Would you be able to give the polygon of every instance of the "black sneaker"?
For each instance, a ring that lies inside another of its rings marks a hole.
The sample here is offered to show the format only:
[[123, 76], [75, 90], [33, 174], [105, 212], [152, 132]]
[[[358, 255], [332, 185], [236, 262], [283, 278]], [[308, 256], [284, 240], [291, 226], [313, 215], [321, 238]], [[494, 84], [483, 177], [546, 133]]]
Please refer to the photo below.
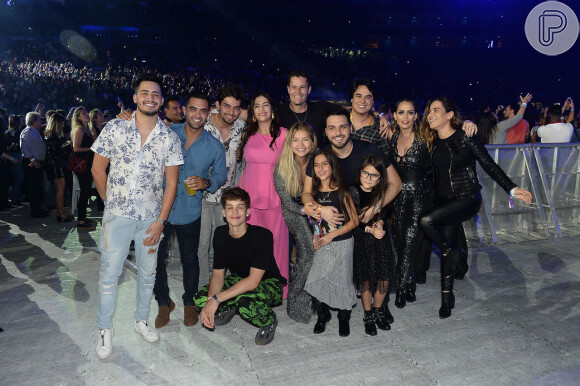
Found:
[[266, 326], [260, 328], [255, 338], [255, 343], [258, 345], [266, 345], [272, 342], [274, 338], [276, 328], [278, 323], [276, 318], [274, 322]]
[[214, 322], [216, 326], [222, 326], [227, 324], [232, 320], [236, 313], [236, 308], [233, 308], [229, 310], [216, 313], [214, 317]]

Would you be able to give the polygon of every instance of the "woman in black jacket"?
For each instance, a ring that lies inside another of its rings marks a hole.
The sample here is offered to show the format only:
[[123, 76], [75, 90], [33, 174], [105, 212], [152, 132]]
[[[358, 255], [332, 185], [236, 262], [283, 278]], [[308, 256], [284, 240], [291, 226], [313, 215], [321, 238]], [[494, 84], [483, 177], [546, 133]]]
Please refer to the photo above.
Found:
[[475, 161], [477, 160], [486, 172], [512, 197], [520, 199], [530, 205], [532, 198], [531, 193], [516, 186], [493, 160], [478, 137], [466, 137], [461, 128], [462, 121], [457, 107], [448, 97], [439, 97], [428, 101], [422, 124], [427, 131], [427, 139], [431, 154], [431, 164], [434, 174], [435, 205], [420, 216], [420, 222], [424, 232], [442, 251], [442, 303], [439, 312], [440, 319], [450, 317], [455, 301], [453, 293], [453, 277], [460, 269], [461, 252], [457, 247], [457, 242], [463, 222], [468, 220], [476, 215], [481, 205], [480, 185], [477, 178]]

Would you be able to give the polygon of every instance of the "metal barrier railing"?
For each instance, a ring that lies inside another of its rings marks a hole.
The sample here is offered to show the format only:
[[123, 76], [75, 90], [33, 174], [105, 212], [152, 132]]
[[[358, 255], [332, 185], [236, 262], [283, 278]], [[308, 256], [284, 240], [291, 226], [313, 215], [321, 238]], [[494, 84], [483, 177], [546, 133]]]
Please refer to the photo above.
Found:
[[478, 175], [482, 188], [482, 207], [475, 220], [464, 224], [465, 231], [471, 244], [475, 241], [481, 245], [542, 239], [580, 234], [579, 220], [580, 210], [580, 144], [529, 144], [525, 145], [488, 145], [487, 149], [494, 160], [518, 186], [528, 189], [533, 194], [533, 200], [530, 206], [518, 200], [514, 200], [514, 206], [510, 207], [508, 194], [488, 176], [478, 164]]

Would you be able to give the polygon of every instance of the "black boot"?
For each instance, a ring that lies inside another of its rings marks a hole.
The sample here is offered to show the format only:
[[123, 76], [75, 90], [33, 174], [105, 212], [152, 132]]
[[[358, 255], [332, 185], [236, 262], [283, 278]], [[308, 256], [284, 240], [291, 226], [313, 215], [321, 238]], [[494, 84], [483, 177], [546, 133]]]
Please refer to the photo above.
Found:
[[441, 279], [442, 297], [441, 307], [439, 311], [439, 315], [441, 319], [447, 318], [451, 315], [451, 311], [454, 307], [455, 303], [455, 298], [453, 293], [454, 275], [447, 267], [447, 262], [444, 260], [442, 260], [442, 275]]
[[462, 263], [461, 262], [462, 259], [460, 250], [456, 248], [452, 248], [446, 244], [441, 248], [442, 252], [442, 259], [441, 257], [442, 264], [442, 268], [444, 264], [449, 274], [453, 276], [459, 272], [461, 268]]
[[[390, 330], [391, 328], [390, 324], [389, 323], [388, 318], [385, 314], [385, 308], [388, 310], [388, 306], [387, 308], [383, 303], [383, 307], [375, 308], [373, 306], [373, 312], [375, 320], [376, 325], [379, 329], [384, 330]], [[392, 314], [391, 317], [392, 319]]]
[[314, 303], [316, 308], [318, 319], [313, 329], [313, 333], [317, 334], [321, 334], [325, 331], [326, 325], [332, 318], [328, 305], [322, 302], [315, 300]]
[[411, 283], [406, 286], [406, 300], [411, 303], [416, 301], [415, 286], [413, 283]]
[[363, 320], [365, 328], [365, 333], [368, 335], [372, 336], [376, 336], [377, 335], [377, 331], [375, 323], [375, 315], [373, 311], [373, 310], [366, 311], [365, 309]]
[[388, 324], [392, 324], [394, 322], [394, 318], [392, 314], [389, 309], [388, 304], [389, 297], [387, 295], [387, 297], [384, 301], [381, 307], [380, 307], [384, 316], [385, 316], [385, 319]]
[[350, 335], [350, 328], [349, 323], [351, 315], [351, 310], [339, 310], [338, 312], [339, 326], [339, 335], [342, 337], [346, 337]]
[[406, 292], [404, 287], [399, 287], [396, 292], [395, 305], [396, 307], [401, 309], [405, 307], [406, 305]]
[[462, 249], [460, 251], [460, 266], [459, 270], [455, 275], [455, 279], [462, 280], [464, 279], [465, 275], [468, 271], [468, 262], [467, 264], [468, 253], [466, 250]]

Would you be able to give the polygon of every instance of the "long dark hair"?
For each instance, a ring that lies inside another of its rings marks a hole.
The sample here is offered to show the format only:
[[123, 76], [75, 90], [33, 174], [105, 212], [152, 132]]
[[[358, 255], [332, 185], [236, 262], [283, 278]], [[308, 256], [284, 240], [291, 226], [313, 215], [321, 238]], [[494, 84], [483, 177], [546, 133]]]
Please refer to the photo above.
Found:
[[422, 130], [422, 126], [420, 125], [421, 117], [420, 113], [417, 107], [417, 103], [413, 100], [409, 98], [402, 98], [395, 103], [392, 108], [392, 122], [391, 127], [394, 133], [400, 132], [401, 130], [395, 117], [397, 113], [398, 108], [401, 103], [406, 102], [411, 104], [415, 110], [416, 117], [413, 126], [413, 130], [415, 134], [415, 137], [419, 142], [426, 143], [426, 136], [424, 130]]
[[257, 98], [261, 96], [267, 99], [272, 109], [272, 121], [270, 125], [270, 135], [273, 136], [269, 146], [272, 150], [276, 140], [280, 135], [281, 131], [280, 128], [280, 124], [273, 100], [272, 99], [269, 94], [264, 91], [260, 91], [252, 96], [248, 110], [247, 124], [242, 134], [241, 143], [238, 152], [238, 159], [242, 160], [245, 146], [250, 137], [258, 132], [259, 126], [254, 114], [254, 105]]
[[484, 144], [491, 144], [494, 135], [497, 128], [497, 119], [494, 114], [490, 112], [486, 112], [481, 115], [477, 122], [477, 126], [479, 133], [481, 139]]
[[446, 113], [452, 112], [454, 113], [453, 117], [450, 121], [451, 127], [455, 130], [461, 130], [463, 122], [461, 115], [457, 106], [449, 97], [444, 96], [441, 96], [430, 99], [427, 103], [421, 124], [421, 130], [426, 134], [426, 138], [430, 152], [433, 148], [434, 141], [437, 137], [436, 131], [431, 129], [428, 121], [428, 117], [430, 109], [431, 104], [437, 101], [441, 102]]
[[345, 217], [345, 222], [350, 221], [349, 211], [344, 202], [348, 202], [351, 197], [350, 192], [343, 178], [342, 170], [337, 157], [331, 150], [323, 149], [315, 152], [310, 161], [311, 171], [312, 169], [312, 194], [314, 197], [321, 187], [322, 184], [320, 179], [316, 174], [314, 167], [314, 160], [319, 155], [324, 155], [332, 170], [329, 185], [332, 190], [335, 186], [338, 190], [341, 211]]
[[[382, 158], [380, 157], [370, 155], [364, 158], [359, 167], [359, 171], [356, 182], [360, 187], [361, 181], [360, 172], [366, 167], [370, 165], [378, 171], [380, 178], [377, 185], [372, 188], [371, 195], [371, 199], [368, 207], [373, 207], [377, 205], [382, 208], [382, 201], [386, 190], [388, 185], [387, 172], [387, 168]], [[373, 218], [371, 222], [378, 221], [381, 215], [379, 211]]]

